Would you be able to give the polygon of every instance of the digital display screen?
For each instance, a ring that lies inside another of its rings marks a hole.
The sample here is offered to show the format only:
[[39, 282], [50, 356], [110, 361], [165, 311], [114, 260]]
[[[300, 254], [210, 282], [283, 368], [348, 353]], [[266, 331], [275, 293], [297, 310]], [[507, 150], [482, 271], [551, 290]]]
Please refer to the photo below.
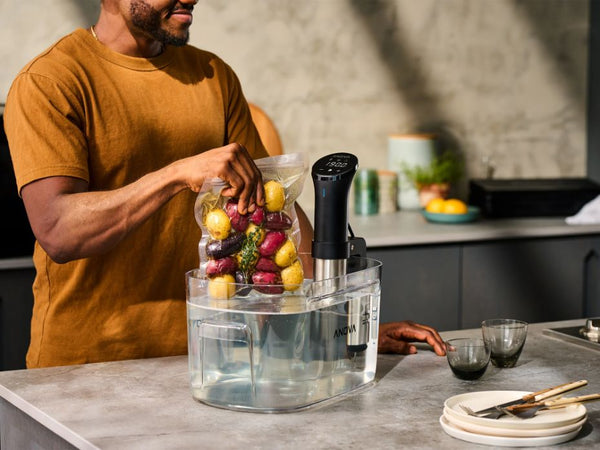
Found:
[[320, 159], [313, 167], [313, 175], [326, 177], [327, 180], [335, 180], [340, 176], [346, 174], [354, 173], [358, 164], [358, 161], [354, 155], [342, 153], [338, 153]]

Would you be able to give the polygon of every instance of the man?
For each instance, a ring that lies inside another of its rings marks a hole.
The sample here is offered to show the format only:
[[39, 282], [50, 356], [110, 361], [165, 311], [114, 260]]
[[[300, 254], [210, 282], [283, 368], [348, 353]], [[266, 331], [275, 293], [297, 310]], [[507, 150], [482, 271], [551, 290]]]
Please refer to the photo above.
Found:
[[[182, 354], [186, 353], [185, 291], [183, 274], [198, 265], [197, 246], [201, 232], [193, 217], [194, 198], [205, 180], [218, 177], [231, 185], [223, 194], [239, 198], [238, 209], [243, 213], [265, 203], [262, 180], [253, 160], [267, 155], [251, 119], [239, 82], [231, 68], [214, 55], [187, 45], [195, 0], [102, 0], [98, 23], [89, 30], [77, 29], [28, 64], [13, 82], [6, 104], [5, 125], [19, 189], [36, 239], [34, 261], [37, 273], [33, 288], [35, 300], [27, 367], [37, 367]], [[412, 352], [401, 339], [428, 341], [440, 355], [444, 345], [435, 330], [408, 322], [382, 327], [382, 351]], [[310, 225], [301, 212], [304, 250], [310, 245]]]

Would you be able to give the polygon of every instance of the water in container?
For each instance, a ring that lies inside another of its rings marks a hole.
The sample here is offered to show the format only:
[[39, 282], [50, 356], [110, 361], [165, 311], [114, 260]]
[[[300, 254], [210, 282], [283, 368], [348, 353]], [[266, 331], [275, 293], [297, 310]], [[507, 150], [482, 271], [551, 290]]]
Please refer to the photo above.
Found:
[[[208, 281], [197, 269], [187, 274], [188, 341], [190, 378], [193, 397], [206, 404], [231, 409], [264, 412], [283, 412], [304, 409], [345, 394], [373, 382], [376, 368], [380, 294], [380, 262], [365, 258], [357, 258], [351, 265], [355, 271], [344, 275], [334, 284], [329, 280], [315, 281], [307, 280], [294, 291], [286, 291], [281, 294], [264, 294], [251, 285], [236, 285], [232, 287], [233, 296], [224, 300], [209, 297]], [[358, 347], [352, 344], [357, 336], [361, 336], [366, 345]]]

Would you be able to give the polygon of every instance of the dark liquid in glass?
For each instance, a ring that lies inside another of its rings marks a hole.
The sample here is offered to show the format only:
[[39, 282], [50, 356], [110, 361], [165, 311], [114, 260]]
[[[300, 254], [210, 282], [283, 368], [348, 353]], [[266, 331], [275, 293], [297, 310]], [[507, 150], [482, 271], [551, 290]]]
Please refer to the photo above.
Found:
[[486, 372], [487, 364], [482, 367], [464, 366], [457, 366], [451, 367], [452, 371], [456, 377], [465, 380], [473, 380], [478, 379]]

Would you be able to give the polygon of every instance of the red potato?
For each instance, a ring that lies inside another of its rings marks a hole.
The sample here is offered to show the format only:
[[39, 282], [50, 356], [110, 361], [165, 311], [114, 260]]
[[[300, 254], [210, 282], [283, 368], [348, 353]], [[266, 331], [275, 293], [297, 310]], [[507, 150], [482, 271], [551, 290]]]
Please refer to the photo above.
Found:
[[284, 289], [281, 283], [281, 278], [279, 273], [272, 272], [256, 271], [252, 276], [252, 280], [255, 287], [258, 291], [268, 294], [278, 294], [282, 293]]
[[265, 257], [260, 257], [257, 262], [255, 267], [256, 271], [276, 272], [280, 272], [281, 270], [273, 260], [269, 258]]
[[292, 224], [292, 220], [286, 213], [279, 211], [281, 212], [271, 212], [266, 214], [265, 225], [266, 228], [272, 230], [286, 230], [291, 228]]
[[256, 225], [262, 225], [265, 219], [265, 212], [263, 207], [257, 207], [254, 212], [253, 211], [250, 215], [250, 221]]
[[245, 231], [250, 221], [250, 215], [241, 215], [238, 211], [237, 199], [229, 199], [225, 206], [225, 211], [230, 220], [232, 226], [236, 231], [240, 232]]
[[236, 258], [229, 256], [223, 258], [217, 259], [212, 259], [208, 261], [206, 269], [206, 275], [209, 277], [218, 276], [226, 274], [234, 274], [237, 269], [237, 263]]
[[264, 240], [259, 247], [259, 253], [263, 256], [272, 256], [279, 248], [285, 241], [287, 237], [284, 231], [270, 231], [266, 233]]

